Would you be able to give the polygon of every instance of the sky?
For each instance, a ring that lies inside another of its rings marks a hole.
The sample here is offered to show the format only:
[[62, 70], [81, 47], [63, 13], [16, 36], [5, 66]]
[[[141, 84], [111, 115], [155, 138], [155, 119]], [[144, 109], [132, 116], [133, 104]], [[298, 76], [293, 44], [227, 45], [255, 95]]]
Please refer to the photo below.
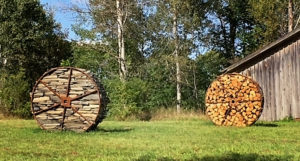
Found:
[[71, 40], [78, 40], [79, 38], [72, 30], [72, 24], [74, 24], [76, 23], [75, 14], [67, 10], [68, 7], [69, 9], [72, 5], [76, 5], [83, 6], [86, 0], [40, 0], [41, 4], [43, 5], [45, 9], [49, 9], [53, 11], [54, 13], [54, 18], [56, 21], [56, 22], [60, 23], [62, 27], [62, 31], [66, 31], [68, 34], [68, 39]]

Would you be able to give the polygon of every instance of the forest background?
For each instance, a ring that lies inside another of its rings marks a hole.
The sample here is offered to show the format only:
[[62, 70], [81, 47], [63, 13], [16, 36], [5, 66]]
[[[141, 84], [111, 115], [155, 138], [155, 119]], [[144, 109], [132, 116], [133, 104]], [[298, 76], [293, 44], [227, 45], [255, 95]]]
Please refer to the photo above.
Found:
[[258, 49], [281, 37], [299, 26], [300, 10], [300, 2], [291, 0], [188, 0], [184, 1], [173, 0], [89, 0], [83, 5], [73, 5], [67, 9], [76, 15], [76, 20], [72, 28], [73, 32], [80, 38], [76, 41], [67, 39], [67, 33], [61, 31], [61, 25], [55, 22], [51, 10], [44, 6], [37, 0], [0, 0], [0, 112], [7, 116], [15, 116], [25, 118], [30, 118], [30, 92], [37, 79], [50, 68], [61, 66], [72, 66], [91, 70], [100, 79], [106, 90], [111, 101], [108, 106], [109, 110], [108, 116], [113, 119], [124, 120], [131, 118], [142, 120], [150, 120], [154, 113], [162, 109], [175, 109], [178, 113], [188, 110], [201, 111], [205, 110], [204, 98], [206, 89], [214, 78], [222, 73], [223, 69]]

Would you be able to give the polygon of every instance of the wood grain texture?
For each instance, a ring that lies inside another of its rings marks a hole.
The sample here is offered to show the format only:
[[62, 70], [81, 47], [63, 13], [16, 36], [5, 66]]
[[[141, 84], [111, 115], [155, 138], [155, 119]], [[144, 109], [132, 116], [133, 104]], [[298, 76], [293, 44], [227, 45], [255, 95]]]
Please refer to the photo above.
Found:
[[275, 53], [271, 53], [269, 57], [267, 57], [253, 65], [241, 71], [240, 74], [249, 76], [253, 79], [258, 82], [262, 89], [264, 94], [265, 102], [264, 106], [264, 110], [259, 120], [270, 121], [279, 120], [283, 119], [287, 117], [300, 118], [300, 65], [300, 40], [296, 40], [289, 43], [277, 50], [271, 51]]
[[209, 117], [216, 125], [229, 126], [249, 126], [255, 123], [258, 119], [262, 113], [264, 100], [262, 91], [259, 85], [255, 81], [250, 78], [237, 73], [232, 73], [219, 76], [216, 80], [212, 82], [206, 93], [206, 113]]

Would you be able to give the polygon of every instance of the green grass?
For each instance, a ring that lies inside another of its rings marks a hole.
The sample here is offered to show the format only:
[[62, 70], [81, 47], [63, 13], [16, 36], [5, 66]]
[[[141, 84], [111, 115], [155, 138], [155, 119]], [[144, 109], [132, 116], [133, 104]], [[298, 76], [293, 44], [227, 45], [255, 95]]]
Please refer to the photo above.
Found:
[[49, 132], [39, 129], [34, 120], [0, 120], [0, 160], [12, 160], [14, 161], [23, 160], [122, 160], [199, 160], [207, 161], [214, 160], [239, 160], [243, 161], [264, 160], [300, 160], [300, 122], [288, 122], [260, 123], [255, 126], [243, 128], [229, 127], [216, 127], [210, 121], [204, 120], [163, 121], [144, 122], [134, 121], [128, 122], [104, 121], [99, 127], [97, 131], [85, 133], [63, 132]]

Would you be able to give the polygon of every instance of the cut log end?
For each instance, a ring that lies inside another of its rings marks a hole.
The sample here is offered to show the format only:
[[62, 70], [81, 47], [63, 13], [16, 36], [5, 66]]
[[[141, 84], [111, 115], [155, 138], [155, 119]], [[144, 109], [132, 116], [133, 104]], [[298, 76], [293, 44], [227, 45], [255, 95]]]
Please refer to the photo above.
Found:
[[264, 100], [262, 91], [259, 85], [255, 81], [250, 78], [237, 73], [230, 74], [226, 74], [219, 76], [216, 80], [212, 82], [207, 91], [205, 100], [206, 104], [206, 114], [212, 121], [215, 125], [224, 126], [237, 126], [241, 127], [253, 125], [257, 121], [261, 114], [263, 109], [263, 104]]

